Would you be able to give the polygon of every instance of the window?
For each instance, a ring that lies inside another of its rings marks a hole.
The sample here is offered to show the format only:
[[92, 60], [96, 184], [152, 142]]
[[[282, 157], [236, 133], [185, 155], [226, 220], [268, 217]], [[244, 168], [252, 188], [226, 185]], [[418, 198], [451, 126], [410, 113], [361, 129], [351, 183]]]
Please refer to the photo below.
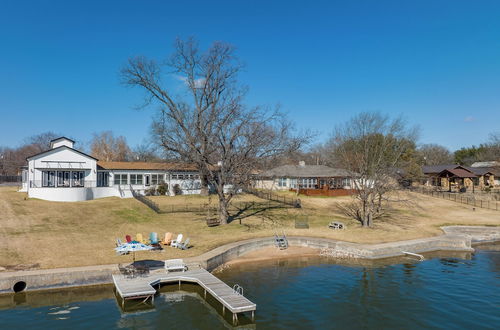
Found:
[[97, 186], [100, 187], [107, 187], [109, 182], [109, 173], [107, 172], [98, 172], [97, 175]]
[[43, 171], [42, 174], [42, 186], [45, 187], [54, 187], [55, 185], [55, 171]]
[[287, 185], [287, 178], [282, 178], [284, 177], [278, 179], [278, 187], [286, 187]]
[[141, 174], [130, 174], [130, 184], [135, 185], [142, 185], [143, 183], [143, 175]]
[[114, 177], [114, 184], [117, 185], [126, 185], [128, 182], [127, 174], [115, 174]]
[[70, 171], [58, 171], [57, 174], [57, 186], [60, 187], [70, 187]]
[[72, 171], [71, 174], [71, 186], [74, 187], [83, 187], [84, 185], [84, 172], [82, 171]]
[[164, 175], [162, 174], [153, 174], [151, 175], [152, 185], [156, 185], [159, 184], [164, 183]]

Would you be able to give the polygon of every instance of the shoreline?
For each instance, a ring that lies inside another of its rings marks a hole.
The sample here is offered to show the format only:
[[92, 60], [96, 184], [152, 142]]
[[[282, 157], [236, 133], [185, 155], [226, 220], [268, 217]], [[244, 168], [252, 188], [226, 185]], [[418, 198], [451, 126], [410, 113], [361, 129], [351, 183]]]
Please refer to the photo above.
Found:
[[[320, 256], [320, 250], [335, 252], [328, 257], [347, 263], [368, 263], [378, 260], [394, 257], [403, 256], [404, 252], [423, 253], [438, 251], [473, 252], [472, 245], [500, 242], [500, 227], [488, 227], [454, 226], [442, 228], [445, 234], [437, 237], [376, 244], [359, 244], [320, 238], [294, 236], [288, 237], [289, 245], [288, 251], [275, 248], [273, 237], [251, 239], [232, 243], [221, 246], [199, 256], [183, 259], [187, 265], [198, 265], [209, 271], [213, 271], [222, 265], [230, 263], [256, 262], [272, 259]], [[120, 273], [116, 264], [107, 265], [35, 270], [8, 272], [0, 272], [0, 294], [13, 292], [14, 285], [20, 282], [25, 282], [22, 291], [28, 291], [112, 283], [112, 274]]]

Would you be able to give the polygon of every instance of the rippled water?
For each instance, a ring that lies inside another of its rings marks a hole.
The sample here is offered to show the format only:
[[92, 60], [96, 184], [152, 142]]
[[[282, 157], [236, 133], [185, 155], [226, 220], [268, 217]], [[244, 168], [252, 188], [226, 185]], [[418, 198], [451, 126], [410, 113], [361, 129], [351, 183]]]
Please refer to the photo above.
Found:
[[[340, 265], [323, 258], [291, 259], [234, 266], [216, 275], [231, 286], [236, 283], [244, 287], [246, 296], [257, 304], [256, 323], [252, 324], [249, 319], [242, 319], [243, 328], [277, 328], [422, 329], [448, 329], [452, 328], [475, 329], [492, 329], [500, 327], [500, 252], [483, 250], [471, 255], [460, 255], [453, 257], [438, 257], [422, 262], [407, 260], [402, 264], [374, 264]], [[9, 328], [21, 325], [25, 328], [66, 328], [79, 329], [96, 328], [153, 329], [157, 328], [182, 329], [207, 329], [230, 328], [229, 317], [224, 318], [220, 312], [220, 306], [212, 299], [204, 300], [198, 286], [183, 284], [180, 292], [176, 286], [167, 286], [162, 288], [153, 305], [140, 305], [128, 304], [125, 311], [120, 308], [110, 286], [72, 290], [54, 291], [0, 296], [0, 328]]]

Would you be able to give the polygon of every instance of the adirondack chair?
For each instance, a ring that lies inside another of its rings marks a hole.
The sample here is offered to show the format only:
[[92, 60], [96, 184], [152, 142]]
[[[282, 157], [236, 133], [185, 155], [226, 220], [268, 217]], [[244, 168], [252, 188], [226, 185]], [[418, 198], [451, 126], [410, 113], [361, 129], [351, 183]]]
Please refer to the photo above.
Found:
[[147, 243], [144, 239], [141, 233], [137, 233], [136, 236], [136, 241], [143, 244], [147, 244]]
[[126, 238], [126, 242], [129, 243], [133, 240], [132, 239], [130, 235], [126, 235], [125, 238]]
[[177, 238], [171, 242], [171, 246], [174, 247], [178, 247], [179, 244], [181, 244], [183, 238], [183, 234], [178, 234]]
[[162, 244], [166, 245], [170, 245], [171, 243], [173, 234], [171, 232], [167, 232], [166, 234], [165, 232], [165, 236], [163, 241]]
[[183, 249], [181, 250], [185, 250], [189, 248], [189, 246], [190, 238], [187, 238], [184, 243], [180, 243], [178, 246], [178, 248]]
[[156, 232], [151, 232], [149, 236], [150, 244], [159, 244], [158, 240], [158, 236]]

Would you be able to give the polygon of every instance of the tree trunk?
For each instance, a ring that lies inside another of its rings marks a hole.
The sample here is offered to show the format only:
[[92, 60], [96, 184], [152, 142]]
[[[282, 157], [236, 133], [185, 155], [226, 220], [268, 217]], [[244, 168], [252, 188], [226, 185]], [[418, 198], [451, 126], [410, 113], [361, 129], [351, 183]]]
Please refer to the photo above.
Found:
[[201, 183], [200, 194], [202, 196], [208, 196], [209, 194], [209, 190], [207, 176], [203, 174], [200, 173], [200, 179]]
[[227, 224], [228, 222], [229, 215], [228, 208], [228, 202], [224, 197], [219, 195], [219, 216], [220, 224]]

